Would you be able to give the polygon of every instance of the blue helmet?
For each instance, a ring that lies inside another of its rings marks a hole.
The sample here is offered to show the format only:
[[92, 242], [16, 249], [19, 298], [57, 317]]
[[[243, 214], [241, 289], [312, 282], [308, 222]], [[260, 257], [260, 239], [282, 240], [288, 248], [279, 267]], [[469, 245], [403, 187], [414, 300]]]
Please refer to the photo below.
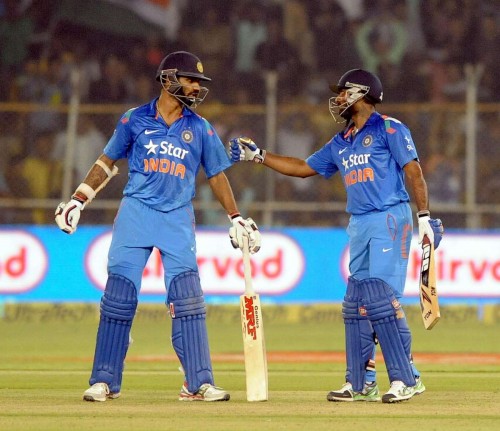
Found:
[[347, 72], [341, 77], [336, 85], [330, 85], [330, 88], [334, 93], [339, 94], [343, 91], [347, 91], [347, 101], [341, 104], [337, 103], [336, 96], [329, 99], [329, 109], [336, 122], [342, 123], [350, 119], [351, 115], [349, 108], [361, 98], [365, 98], [367, 102], [374, 105], [383, 101], [383, 90], [382, 85], [378, 77], [372, 73], [362, 69], [352, 69]]
[[211, 81], [211, 79], [205, 76], [203, 66], [200, 59], [194, 54], [184, 51], [176, 51], [178, 52], [173, 52], [164, 57], [159, 66], [156, 76], [156, 80], [161, 82], [162, 75], [165, 75], [167, 71], [175, 69], [176, 71], [176, 76], [182, 76], [196, 78], [202, 81]]
[[156, 74], [156, 80], [160, 82], [163, 88], [183, 104], [194, 109], [204, 100], [208, 92], [206, 87], [201, 86], [198, 93], [190, 96], [185, 96], [183, 88], [178, 79], [180, 77], [186, 77], [201, 81], [211, 81], [211, 79], [205, 76], [202, 63], [198, 57], [191, 53], [184, 51], [178, 51], [169, 54], [162, 60]]

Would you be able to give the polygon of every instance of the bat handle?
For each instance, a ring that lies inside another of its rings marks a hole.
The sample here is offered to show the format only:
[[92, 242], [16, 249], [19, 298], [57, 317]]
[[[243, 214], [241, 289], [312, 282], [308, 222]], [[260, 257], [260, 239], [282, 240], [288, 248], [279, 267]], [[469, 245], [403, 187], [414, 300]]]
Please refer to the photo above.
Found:
[[253, 295], [254, 291], [252, 283], [251, 264], [249, 248], [249, 239], [247, 236], [243, 236], [243, 251], [242, 249], [243, 257], [244, 274], [245, 284], [245, 295]]

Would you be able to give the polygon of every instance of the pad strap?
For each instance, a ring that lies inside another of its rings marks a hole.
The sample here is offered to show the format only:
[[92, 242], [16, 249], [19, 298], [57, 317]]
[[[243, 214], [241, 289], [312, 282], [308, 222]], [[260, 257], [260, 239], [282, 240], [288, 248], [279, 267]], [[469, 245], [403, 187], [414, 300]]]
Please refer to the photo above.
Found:
[[197, 391], [202, 384], [207, 383], [214, 384], [205, 318], [206, 314], [205, 303], [198, 273], [193, 271], [187, 271], [174, 278], [170, 285], [167, 301], [172, 319], [172, 344], [184, 370], [188, 390], [193, 393]]

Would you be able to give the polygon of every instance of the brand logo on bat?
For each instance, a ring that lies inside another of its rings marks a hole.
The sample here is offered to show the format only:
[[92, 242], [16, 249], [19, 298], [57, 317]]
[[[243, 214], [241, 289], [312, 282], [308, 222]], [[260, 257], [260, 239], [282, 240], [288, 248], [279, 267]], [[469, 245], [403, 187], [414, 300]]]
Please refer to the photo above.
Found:
[[253, 297], [244, 296], [245, 306], [246, 331], [249, 336], [251, 336], [254, 341], [257, 337], [256, 329], [257, 325], [256, 319], [255, 308], [254, 304]]

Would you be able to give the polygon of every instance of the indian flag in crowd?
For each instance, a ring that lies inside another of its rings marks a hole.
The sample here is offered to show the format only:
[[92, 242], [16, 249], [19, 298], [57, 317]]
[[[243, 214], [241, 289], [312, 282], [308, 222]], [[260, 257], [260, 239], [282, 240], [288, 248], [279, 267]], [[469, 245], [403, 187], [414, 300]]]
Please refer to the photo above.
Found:
[[170, 39], [175, 39], [177, 35], [181, 21], [181, 11], [182, 7], [186, 2], [183, 0], [105, 0], [109, 2], [129, 9], [146, 21], [150, 22], [165, 29], [166, 36]]

